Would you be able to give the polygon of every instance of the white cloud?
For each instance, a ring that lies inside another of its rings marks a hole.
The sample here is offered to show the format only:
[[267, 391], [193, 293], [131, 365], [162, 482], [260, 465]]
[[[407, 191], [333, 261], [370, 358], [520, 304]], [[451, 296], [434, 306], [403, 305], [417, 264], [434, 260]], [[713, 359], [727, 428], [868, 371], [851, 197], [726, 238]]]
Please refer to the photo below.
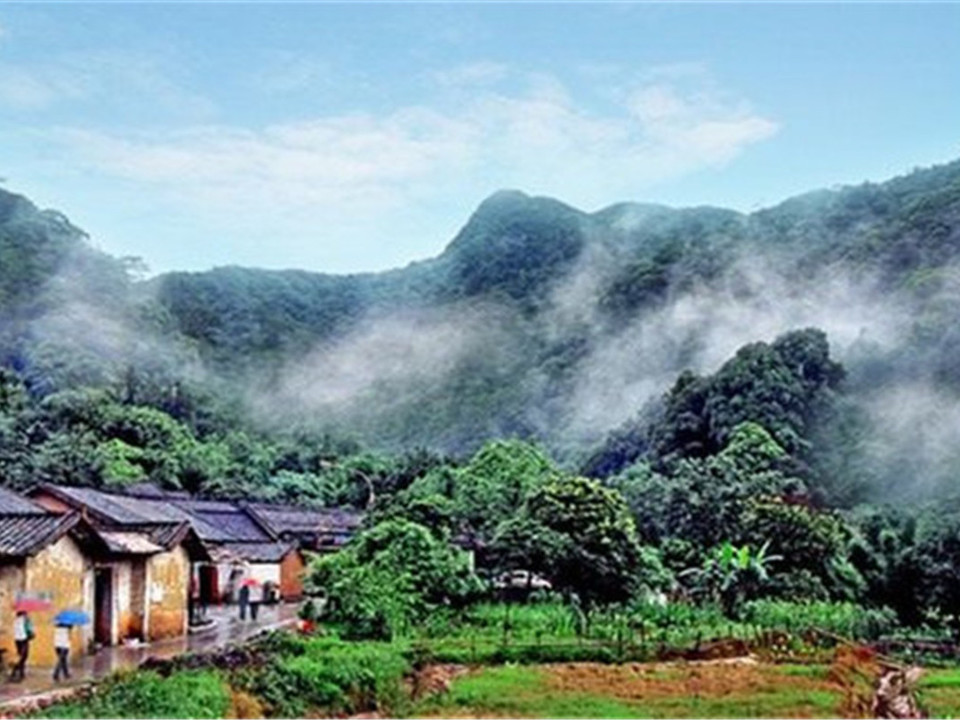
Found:
[[6, 106], [16, 110], [33, 110], [44, 109], [61, 100], [82, 97], [87, 91], [86, 83], [82, 75], [68, 68], [63, 68], [58, 73], [45, 70], [28, 70], [9, 63], [0, 63], [0, 106]]
[[85, 107], [96, 107], [108, 104], [119, 116], [134, 108], [141, 112], [148, 107], [151, 113], [170, 112], [181, 118], [206, 118], [214, 114], [215, 108], [207, 99], [187, 89], [176, 78], [177, 71], [172, 62], [136, 53], [106, 50], [70, 53], [50, 58], [43, 62], [30, 64], [0, 63], [0, 107], [6, 106], [18, 110], [45, 110], [61, 105], [73, 111]]
[[[552, 75], [521, 76], [521, 89], [506, 91], [499, 85], [480, 85], [465, 93], [461, 84], [448, 95], [434, 94], [431, 106], [411, 105], [380, 115], [359, 113], [323, 116], [253, 128], [225, 125], [203, 125], [173, 132], [144, 134], [62, 128], [51, 135], [71, 167], [144, 186], [145, 196], [189, 217], [201, 212], [209, 226], [218, 224], [226, 231], [251, 233], [253, 227], [304, 239], [304, 228], [321, 225], [327, 238], [364, 243], [370, 251], [386, 239], [409, 240], [401, 233], [436, 227], [435, 214], [456, 206], [459, 219], [480, 199], [498, 188], [513, 187], [535, 194], [551, 195], [587, 209], [638, 196], [657, 183], [727, 163], [752, 145], [775, 134], [777, 123], [704, 87], [682, 87], [662, 78], [605, 98], [581, 97]], [[487, 82], [505, 71], [500, 66], [482, 63], [457, 70], [462, 81]], [[431, 247], [445, 238], [432, 237]]]
[[531, 90], [513, 94], [491, 92], [476, 94], [469, 104], [454, 108], [404, 107], [382, 116], [361, 114], [319, 117], [308, 121], [274, 124], [257, 130], [227, 126], [199, 127], [162, 136], [122, 135], [93, 131], [66, 131], [59, 135], [76, 158], [104, 172], [143, 182], [178, 185], [192, 197], [208, 198], [216, 196], [237, 200], [258, 187], [271, 193], [280, 188], [289, 203], [315, 202], [327, 197], [333, 202], [387, 188], [403, 196], [411, 183], [432, 183], [443, 190], [486, 182], [558, 195], [569, 201], [589, 204], [598, 200], [587, 188], [600, 185], [605, 199], [615, 200], [626, 190], [729, 161], [746, 148], [775, 134], [778, 125], [738, 104], [732, 106], [659, 84], [641, 88], [615, 113], [600, 115], [583, 108], [555, 78], [539, 77]]

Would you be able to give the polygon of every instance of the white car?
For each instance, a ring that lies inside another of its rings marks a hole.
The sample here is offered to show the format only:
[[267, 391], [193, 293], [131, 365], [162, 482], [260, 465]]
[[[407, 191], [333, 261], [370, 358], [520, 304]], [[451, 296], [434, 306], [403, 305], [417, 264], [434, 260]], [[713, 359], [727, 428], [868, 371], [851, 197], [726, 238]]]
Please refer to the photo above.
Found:
[[500, 588], [523, 589], [540, 589], [547, 590], [552, 589], [552, 583], [544, 577], [526, 570], [516, 570], [503, 573], [495, 578], [493, 582], [494, 587]]

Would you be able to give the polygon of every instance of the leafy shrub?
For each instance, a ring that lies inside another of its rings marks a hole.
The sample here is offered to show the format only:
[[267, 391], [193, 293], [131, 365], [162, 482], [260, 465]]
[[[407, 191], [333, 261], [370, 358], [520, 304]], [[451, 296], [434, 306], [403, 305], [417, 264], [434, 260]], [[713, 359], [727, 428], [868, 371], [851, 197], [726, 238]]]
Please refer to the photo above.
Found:
[[51, 705], [33, 717], [69, 718], [223, 718], [230, 706], [230, 692], [219, 674], [212, 671], [189, 671], [173, 674], [165, 679], [155, 672], [134, 671], [115, 675], [103, 682], [96, 693], [86, 701]]
[[406, 633], [413, 624], [429, 615], [435, 607], [462, 606], [478, 595], [483, 586], [470, 568], [467, 555], [436, 536], [427, 528], [403, 519], [383, 522], [359, 535], [343, 550], [335, 554], [321, 557], [311, 565], [310, 585], [327, 593], [327, 619], [344, 624], [345, 635], [354, 638], [389, 639]]
[[798, 602], [767, 600], [757, 600], [744, 604], [742, 613], [744, 621], [769, 629], [783, 630], [796, 633], [812, 629], [817, 629], [856, 639], [873, 639], [891, 632], [896, 627], [896, 613], [888, 608], [878, 609], [866, 608], [851, 602]]
[[260, 697], [272, 715], [284, 717], [302, 716], [311, 711], [321, 710], [330, 713], [393, 709], [401, 707], [405, 699], [402, 680], [410, 668], [409, 662], [396, 646], [382, 643], [349, 643], [330, 638], [316, 638], [301, 642], [298, 653], [280, 654], [269, 666], [238, 673], [234, 682], [244, 691]]
[[445, 646], [441, 645], [431, 649], [429, 656], [433, 662], [444, 663], [490, 665], [513, 663], [522, 664], [585, 662], [612, 663], [620, 659], [615, 648], [611, 646], [592, 643], [559, 642], [559, 643], [501, 645], [489, 644], [474, 646], [465, 646], [461, 644]]

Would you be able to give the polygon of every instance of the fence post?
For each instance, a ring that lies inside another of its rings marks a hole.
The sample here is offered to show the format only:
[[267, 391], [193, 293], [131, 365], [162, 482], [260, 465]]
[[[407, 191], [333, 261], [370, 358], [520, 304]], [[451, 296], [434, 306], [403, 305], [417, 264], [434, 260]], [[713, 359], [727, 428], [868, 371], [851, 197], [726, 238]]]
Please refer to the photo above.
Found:
[[504, 647], [507, 647], [509, 643], [509, 625], [510, 605], [508, 601], [505, 605], [505, 609], [503, 629], [503, 641], [502, 643]]

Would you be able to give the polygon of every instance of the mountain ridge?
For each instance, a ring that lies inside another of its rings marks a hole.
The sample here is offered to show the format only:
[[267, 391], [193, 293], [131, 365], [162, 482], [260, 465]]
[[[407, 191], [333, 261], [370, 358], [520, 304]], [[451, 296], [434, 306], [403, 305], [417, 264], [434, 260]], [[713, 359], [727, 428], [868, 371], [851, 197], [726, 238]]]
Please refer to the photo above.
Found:
[[[853, 365], [850, 384], [865, 389], [878, 377], [905, 379], [921, 371], [952, 393], [960, 387], [958, 331], [952, 329], [960, 298], [949, 277], [960, 256], [960, 160], [884, 181], [810, 192], [748, 214], [710, 206], [675, 208], [649, 203], [615, 203], [590, 214], [554, 199], [506, 189], [484, 200], [440, 254], [393, 270], [349, 275], [225, 266], [206, 271], [166, 273], [140, 282], [126, 276], [124, 262], [93, 249], [78, 228], [62, 224], [56, 211], [41, 211], [21, 197], [0, 190], [0, 207], [18, 207], [0, 226], [0, 308], [5, 323], [0, 338], [5, 363], [35, 377], [38, 393], [69, 386], [87, 375], [100, 384], [151, 358], [153, 395], [159, 397], [185, 374], [233, 398], [266, 423], [318, 423], [388, 448], [421, 444], [449, 451], [467, 451], [495, 433], [531, 437], [571, 451], [596, 443], [669, 386], [680, 370], [710, 371], [741, 344], [807, 325], [825, 325], [832, 346]], [[879, 345], [862, 358], [851, 351], [864, 326]], [[109, 344], [71, 334], [71, 322], [96, 336], [98, 328], [111, 328]], [[97, 371], [80, 371], [63, 362], [63, 346]], [[164, 356], [180, 358], [170, 368]]]

